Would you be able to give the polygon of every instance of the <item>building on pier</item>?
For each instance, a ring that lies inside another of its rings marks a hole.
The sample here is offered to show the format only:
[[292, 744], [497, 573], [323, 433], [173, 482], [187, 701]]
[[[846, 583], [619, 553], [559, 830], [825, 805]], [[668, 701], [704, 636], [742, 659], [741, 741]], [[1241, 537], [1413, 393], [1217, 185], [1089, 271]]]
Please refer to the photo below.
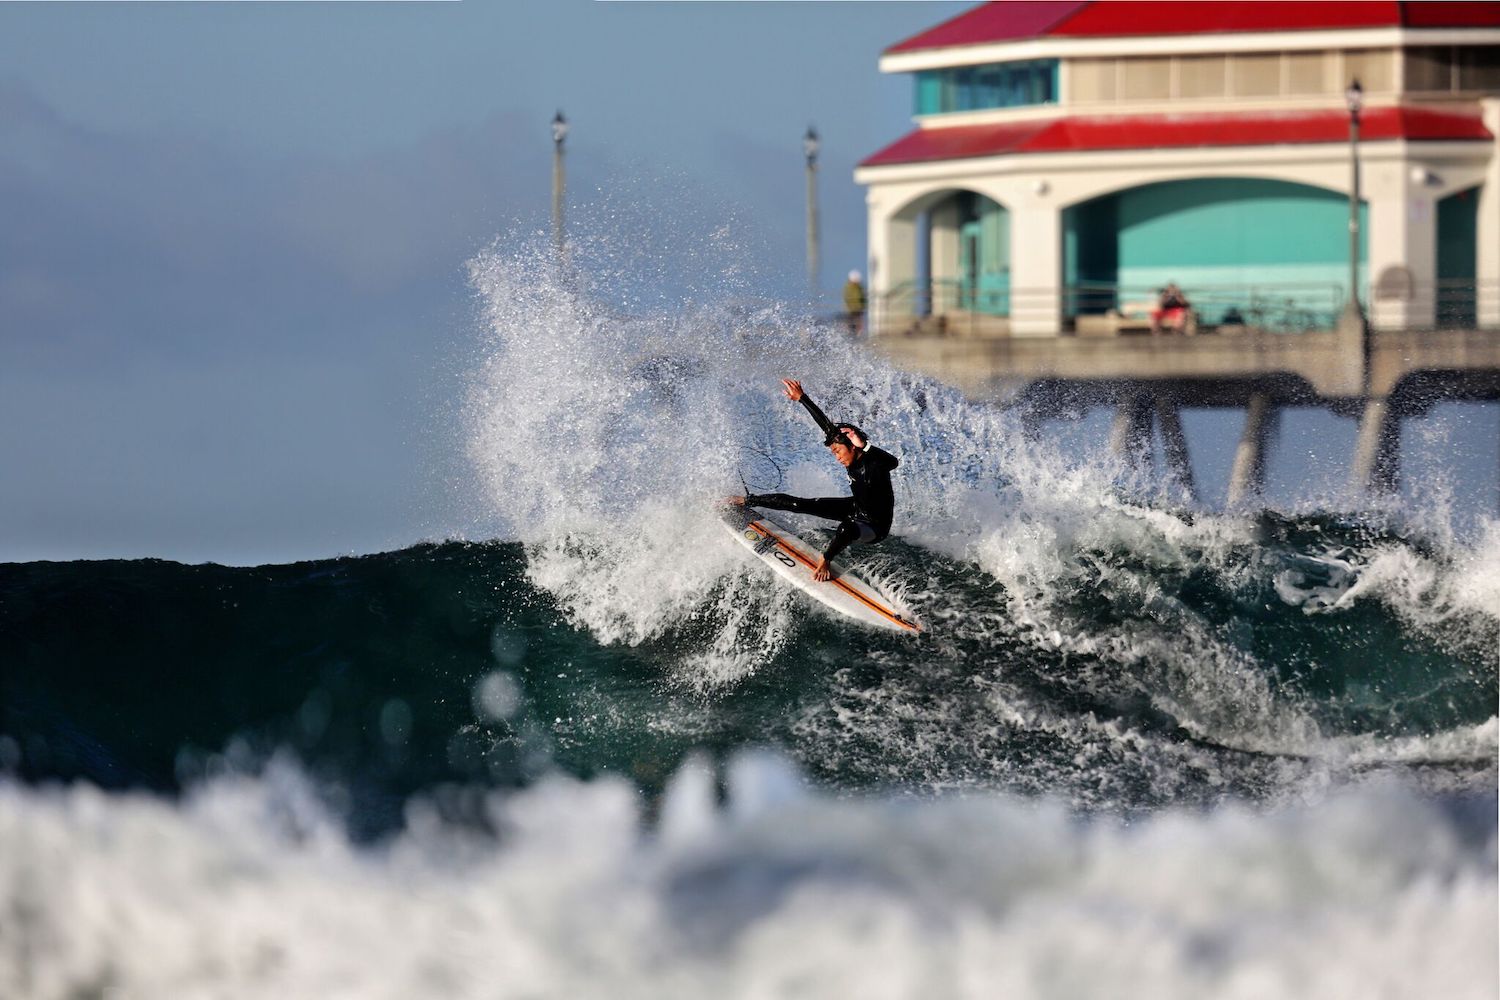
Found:
[[1098, 335], [1139, 327], [1139, 311], [1168, 280], [1183, 286], [1205, 328], [1327, 329], [1348, 300], [1350, 282], [1351, 118], [1344, 91], [1357, 78], [1363, 89], [1359, 142], [1357, 291], [1376, 330], [1500, 326], [1500, 4], [1431, 2], [1267, 3], [1003, 2], [986, 4], [886, 49], [879, 69], [913, 76], [915, 129], [862, 161], [854, 176], [867, 189], [872, 327], [877, 334], [922, 331], [984, 336]]

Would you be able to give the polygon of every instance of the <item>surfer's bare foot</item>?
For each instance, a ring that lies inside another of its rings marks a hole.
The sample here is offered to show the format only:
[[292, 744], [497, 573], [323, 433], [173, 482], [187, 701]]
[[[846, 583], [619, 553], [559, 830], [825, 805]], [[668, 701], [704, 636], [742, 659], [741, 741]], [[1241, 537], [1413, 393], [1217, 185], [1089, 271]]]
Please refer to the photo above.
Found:
[[746, 500], [745, 496], [729, 496], [724, 498], [724, 504], [731, 506], [745, 506]]
[[813, 573], [813, 579], [817, 582], [826, 582], [832, 578], [833, 574], [829, 560], [825, 558], [820, 561]]

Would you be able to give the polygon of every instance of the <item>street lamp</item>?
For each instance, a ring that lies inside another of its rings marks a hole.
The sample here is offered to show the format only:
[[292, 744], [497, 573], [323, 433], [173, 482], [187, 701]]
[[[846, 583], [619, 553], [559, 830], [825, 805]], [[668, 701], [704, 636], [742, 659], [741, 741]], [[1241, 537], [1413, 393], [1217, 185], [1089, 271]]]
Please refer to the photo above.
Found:
[[552, 216], [554, 249], [560, 261], [563, 248], [563, 211], [565, 180], [563, 160], [564, 150], [564, 143], [569, 127], [560, 109], [552, 120], [551, 128], [554, 145], [552, 196]]
[[816, 183], [817, 159], [820, 147], [820, 140], [814, 127], [810, 124], [803, 138], [803, 149], [806, 161], [807, 241], [807, 276], [809, 292], [816, 299], [819, 289], [819, 228]]
[[1349, 303], [1345, 311], [1353, 318], [1363, 319], [1358, 294], [1358, 265], [1360, 180], [1358, 154], [1359, 124], [1363, 98], [1362, 87], [1356, 77], [1346, 90], [1345, 96], [1350, 118], [1350, 161], [1351, 175], [1348, 224], [1350, 244], [1349, 257]]

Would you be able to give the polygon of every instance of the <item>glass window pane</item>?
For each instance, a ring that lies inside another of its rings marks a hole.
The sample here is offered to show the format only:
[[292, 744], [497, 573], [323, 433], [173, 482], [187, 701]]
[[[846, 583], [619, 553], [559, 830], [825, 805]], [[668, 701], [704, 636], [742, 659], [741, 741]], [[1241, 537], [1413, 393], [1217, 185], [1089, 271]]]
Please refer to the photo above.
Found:
[[1405, 89], [1409, 92], [1448, 91], [1451, 79], [1450, 50], [1447, 46], [1414, 48], [1406, 50], [1404, 54]]
[[981, 68], [977, 74], [977, 81], [976, 106], [984, 108], [999, 107], [1001, 74], [998, 66], [990, 65]]
[[1048, 103], [1052, 98], [1053, 66], [1048, 62], [1040, 61], [1032, 64], [1031, 72], [1033, 83], [1032, 89], [1033, 103], [1038, 104]]
[[920, 71], [915, 74], [915, 105], [917, 115], [978, 110], [1045, 103], [1056, 101], [1058, 60], [1038, 60], [1025, 62], [962, 67], [947, 70]]
[[1500, 90], [1500, 46], [1463, 46], [1458, 48], [1460, 77], [1460, 89], [1467, 91], [1482, 90]]
[[931, 71], [925, 71], [917, 74], [916, 101], [916, 113], [920, 115], [939, 113], [941, 109], [941, 91], [942, 85], [941, 74]]

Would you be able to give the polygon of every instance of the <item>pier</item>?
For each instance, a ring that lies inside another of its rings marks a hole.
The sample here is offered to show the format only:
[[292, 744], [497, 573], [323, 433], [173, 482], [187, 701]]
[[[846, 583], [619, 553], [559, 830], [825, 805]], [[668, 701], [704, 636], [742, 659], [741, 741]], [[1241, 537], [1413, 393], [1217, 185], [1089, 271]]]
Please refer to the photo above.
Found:
[[1199, 334], [1094, 338], [1066, 335], [1051, 337], [963, 337], [930, 333], [889, 333], [872, 338], [871, 347], [903, 368], [931, 376], [960, 389], [972, 399], [1018, 409], [1029, 425], [1102, 405], [1115, 411], [1109, 445], [1119, 455], [1150, 456], [1155, 432], [1160, 434], [1169, 475], [1191, 494], [1196, 489], [1179, 415], [1182, 408], [1238, 408], [1246, 415], [1232, 465], [1227, 501], [1232, 507], [1252, 499], [1264, 480], [1268, 434], [1283, 407], [1319, 407], [1360, 420], [1357, 441], [1348, 467], [1353, 491], [1389, 492], [1399, 484], [1399, 448], [1402, 419], [1423, 414], [1439, 401], [1500, 400], [1500, 330], [1474, 329], [1369, 330], [1362, 322], [1345, 322], [1335, 329], [1290, 333], [1245, 330]]
[[1358, 495], [1398, 486], [1402, 421], [1446, 400], [1500, 400], [1500, 24], [1492, 4], [1390, 4], [1378, 12], [1337, 4], [1317, 8], [1318, 30], [1309, 30], [1315, 5], [1081, 3], [1042, 16], [1028, 6], [990, 3], [886, 48], [878, 67], [912, 81], [914, 127], [860, 161], [854, 179], [866, 188], [868, 301], [872, 346], [902, 367], [937, 377], [980, 399], [1019, 409], [1024, 427], [1103, 405], [1114, 409], [1110, 445], [1136, 465], [1162, 454], [1168, 475], [1190, 493], [1196, 489], [1180, 414], [1183, 408], [1237, 408], [1245, 414], [1227, 486], [1230, 505], [1249, 503], [1265, 480], [1268, 442], [1287, 408], [1319, 407], [1360, 421], [1347, 475]]

